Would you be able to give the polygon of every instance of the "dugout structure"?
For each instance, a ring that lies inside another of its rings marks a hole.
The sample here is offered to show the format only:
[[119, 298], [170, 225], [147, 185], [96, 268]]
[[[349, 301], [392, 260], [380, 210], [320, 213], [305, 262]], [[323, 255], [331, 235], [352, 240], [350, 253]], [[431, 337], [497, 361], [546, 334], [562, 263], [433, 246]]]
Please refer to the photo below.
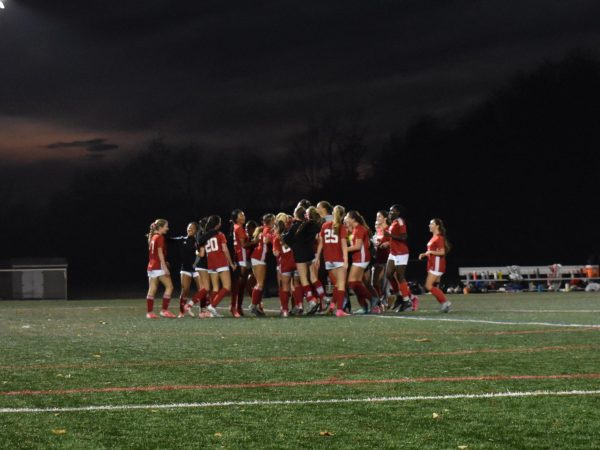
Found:
[[22, 259], [7, 261], [0, 265], [0, 300], [47, 299], [68, 299], [67, 273], [68, 265], [64, 258], [52, 258], [50, 259]]

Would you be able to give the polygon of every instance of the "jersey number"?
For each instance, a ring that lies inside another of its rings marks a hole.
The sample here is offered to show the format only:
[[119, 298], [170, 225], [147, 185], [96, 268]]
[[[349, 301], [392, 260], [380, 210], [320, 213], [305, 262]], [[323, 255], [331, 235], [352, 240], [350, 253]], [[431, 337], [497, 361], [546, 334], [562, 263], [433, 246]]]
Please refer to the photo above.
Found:
[[207, 243], [206, 244], [206, 251], [208, 252], [217, 251], [218, 249], [218, 241], [216, 237], [212, 237], [214, 238], [209, 239]]
[[339, 243], [339, 237], [330, 229], [325, 229], [324, 232], [325, 240], [324, 238], [325, 243], [331, 244], [335, 244]]

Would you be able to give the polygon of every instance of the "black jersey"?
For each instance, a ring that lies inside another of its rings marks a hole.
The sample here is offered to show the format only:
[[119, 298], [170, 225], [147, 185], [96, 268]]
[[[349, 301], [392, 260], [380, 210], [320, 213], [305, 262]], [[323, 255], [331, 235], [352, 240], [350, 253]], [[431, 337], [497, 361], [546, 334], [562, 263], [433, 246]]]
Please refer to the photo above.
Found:
[[196, 252], [198, 248], [196, 238], [195, 236], [181, 236], [177, 237], [167, 238], [167, 239], [176, 243], [178, 248], [181, 262], [181, 271], [194, 272], [194, 265], [197, 257]]
[[307, 263], [312, 261], [315, 257], [315, 242], [317, 234], [321, 231], [321, 223], [310, 220], [305, 222], [299, 221], [295, 221], [290, 229], [282, 237], [283, 241], [291, 248], [294, 254], [294, 257], [297, 263]]

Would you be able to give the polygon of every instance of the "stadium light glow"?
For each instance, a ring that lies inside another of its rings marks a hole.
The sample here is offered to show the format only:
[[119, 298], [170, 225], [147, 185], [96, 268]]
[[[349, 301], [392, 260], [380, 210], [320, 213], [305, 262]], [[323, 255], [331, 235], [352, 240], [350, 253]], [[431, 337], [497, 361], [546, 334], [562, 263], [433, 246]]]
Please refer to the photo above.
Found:
[[5, 7], [2, 1], [0, 1], [0, 9], [4, 9]]

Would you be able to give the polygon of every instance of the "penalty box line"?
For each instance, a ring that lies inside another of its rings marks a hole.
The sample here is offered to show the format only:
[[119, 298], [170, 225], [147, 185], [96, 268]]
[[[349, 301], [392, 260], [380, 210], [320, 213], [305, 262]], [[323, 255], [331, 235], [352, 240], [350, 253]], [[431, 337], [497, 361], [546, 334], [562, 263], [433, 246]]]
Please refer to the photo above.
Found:
[[79, 407], [22, 408], [0, 408], [0, 414], [19, 413], [50, 413], [73, 412], [119, 411], [138, 410], [181, 409], [251, 406], [282, 406], [315, 405], [361, 403], [374, 403], [397, 402], [425, 401], [446, 400], [475, 399], [510, 398], [539, 397], [586, 396], [600, 395], [600, 390], [572, 390], [570, 391], [540, 391], [518, 392], [497, 392], [473, 394], [455, 394], [428, 396], [371, 397], [361, 398], [328, 399], [310, 400], [260, 400], [215, 402], [182, 403], [135, 405], [95, 405]]
[[463, 319], [423, 317], [395, 316], [387, 316], [375, 315], [370, 317], [376, 317], [382, 319], [395, 319], [406, 320], [429, 321], [454, 322], [490, 324], [499, 325], [531, 325], [536, 326], [559, 327], [593, 328], [600, 328], [600, 324], [588, 324], [566, 323], [535, 322], [505, 321], [482, 320], [478, 319]]

